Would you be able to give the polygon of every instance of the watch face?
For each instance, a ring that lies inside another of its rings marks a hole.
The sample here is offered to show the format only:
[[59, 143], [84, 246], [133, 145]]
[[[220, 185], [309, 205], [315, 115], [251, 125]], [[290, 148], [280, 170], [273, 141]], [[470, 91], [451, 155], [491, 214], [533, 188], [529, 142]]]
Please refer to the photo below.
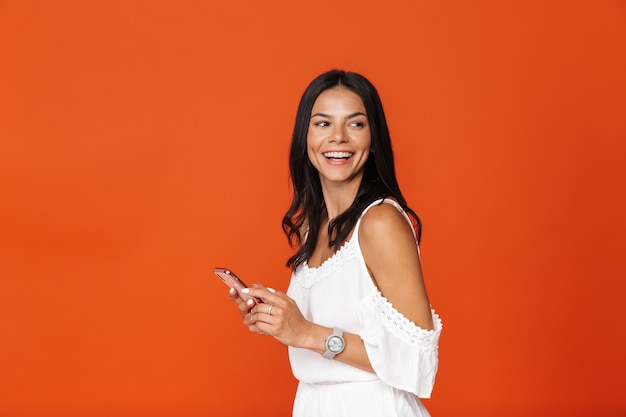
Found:
[[343, 350], [344, 344], [343, 340], [341, 337], [337, 336], [331, 336], [328, 340], [327, 346], [328, 350], [332, 352], [333, 353], [339, 353]]

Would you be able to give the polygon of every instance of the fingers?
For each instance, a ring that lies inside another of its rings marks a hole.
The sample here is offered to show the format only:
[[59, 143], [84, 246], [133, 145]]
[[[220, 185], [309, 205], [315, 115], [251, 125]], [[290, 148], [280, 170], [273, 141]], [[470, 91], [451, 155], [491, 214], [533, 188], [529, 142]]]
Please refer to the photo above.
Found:
[[266, 335], [266, 333], [259, 328], [256, 324], [252, 324], [247, 326], [249, 331], [252, 333], [263, 335]]
[[250, 309], [249, 314], [244, 319], [244, 323], [255, 324], [260, 323], [275, 324], [280, 321], [279, 316], [282, 316], [282, 310], [279, 306], [270, 304], [263, 303], [257, 305]]
[[242, 302], [242, 300], [238, 293], [234, 288], [230, 288], [228, 294], [228, 296], [230, 299], [238, 304]]
[[[251, 296], [264, 301], [255, 305], [250, 303], [248, 306], [251, 315], [250, 319], [250, 323], [257, 323], [264, 327], [264, 324], [273, 325], [279, 325], [289, 314], [293, 301], [285, 294], [270, 288], [266, 288], [258, 286], [242, 289], [242, 293], [247, 296]], [[263, 328], [267, 333], [269, 329]]]
[[263, 303], [257, 305], [250, 309], [249, 314], [251, 315], [251, 319], [255, 321], [275, 322], [275, 320], [270, 319], [271, 317], [275, 318], [280, 316], [282, 311], [279, 306], [270, 304]]
[[239, 304], [246, 302], [250, 305], [253, 305], [255, 301], [260, 301], [250, 296], [246, 293], [240, 294], [235, 288], [231, 288], [228, 293], [229, 298], [233, 301]]
[[237, 303], [239, 311], [241, 317], [245, 318], [248, 313], [250, 309], [254, 304], [253, 300], [249, 299], [248, 301], [244, 301], [235, 289], [231, 288], [229, 291], [228, 296], [233, 302]]
[[289, 308], [290, 298], [283, 293], [270, 288], [266, 288], [258, 284], [256, 284], [250, 287], [240, 290], [241, 294], [234, 290], [229, 291], [229, 297], [234, 301], [238, 303], [240, 314], [243, 319], [243, 324], [247, 327], [250, 332], [265, 335], [274, 335], [275, 331], [280, 328], [280, 324], [284, 319], [285, 308]]
[[284, 296], [284, 294], [275, 290], [271, 288], [266, 288], [259, 285], [247, 288], [241, 290], [242, 293], [256, 298], [262, 299], [265, 303], [270, 304], [277, 304], [281, 301]]

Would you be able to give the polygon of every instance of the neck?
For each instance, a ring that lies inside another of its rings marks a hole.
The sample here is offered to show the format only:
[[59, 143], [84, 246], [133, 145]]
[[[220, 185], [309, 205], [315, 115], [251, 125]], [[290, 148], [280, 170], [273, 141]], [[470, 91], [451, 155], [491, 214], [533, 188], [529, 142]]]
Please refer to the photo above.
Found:
[[360, 178], [348, 183], [335, 184], [322, 181], [322, 191], [329, 221], [334, 219], [346, 211], [352, 204], [357, 194], [361, 180]]

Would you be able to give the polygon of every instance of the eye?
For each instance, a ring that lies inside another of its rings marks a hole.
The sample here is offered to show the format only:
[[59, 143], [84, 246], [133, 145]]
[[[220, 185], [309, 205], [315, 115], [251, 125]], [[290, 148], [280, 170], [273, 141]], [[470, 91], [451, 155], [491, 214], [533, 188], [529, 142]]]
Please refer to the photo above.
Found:
[[314, 126], [326, 127], [330, 125], [331, 124], [327, 121], [316, 121], [318, 122], [314, 122]]
[[363, 128], [365, 125], [366, 124], [362, 121], [351, 121], [348, 125], [351, 127], [359, 128]]

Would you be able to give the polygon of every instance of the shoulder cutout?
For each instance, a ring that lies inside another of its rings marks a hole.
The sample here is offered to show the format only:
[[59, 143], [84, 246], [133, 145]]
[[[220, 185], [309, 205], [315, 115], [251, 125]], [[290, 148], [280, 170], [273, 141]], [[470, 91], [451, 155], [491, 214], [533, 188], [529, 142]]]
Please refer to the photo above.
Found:
[[359, 243], [364, 260], [373, 281], [380, 292], [399, 312], [424, 329], [432, 329], [433, 325], [428, 298], [423, 280], [419, 256], [419, 251], [412, 228], [403, 214], [394, 206], [390, 204], [380, 204], [372, 207], [363, 217], [359, 237]]

